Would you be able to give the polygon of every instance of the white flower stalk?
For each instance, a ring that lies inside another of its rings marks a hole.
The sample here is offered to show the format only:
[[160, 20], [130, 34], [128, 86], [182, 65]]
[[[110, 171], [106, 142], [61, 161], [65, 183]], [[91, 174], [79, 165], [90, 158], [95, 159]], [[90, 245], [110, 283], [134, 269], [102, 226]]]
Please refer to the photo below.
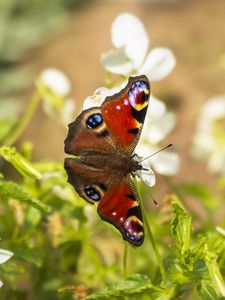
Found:
[[147, 33], [141, 20], [131, 13], [124, 13], [117, 16], [113, 22], [111, 28], [111, 37], [112, 43], [115, 48], [102, 56], [101, 62], [105, 69], [111, 73], [123, 75], [127, 76], [132, 75], [140, 75], [145, 74], [150, 80], [150, 82], [162, 80], [172, 71], [176, 63], [175, 57], [170, 49], [162, 47], [158, 48], [154, 48], [148, 52], [149, 40]]
[[69, 98], [69, 94], [71, 91], [71, 86], [69, 80], [64, 73], [59, 70], [53, 68], [49, 68], [44, 70], [41, 72], [37, 82], [38, 91], [43, 99], [43, 108], [46, 113], [51, 116], [55, 116], [65, 124], [67, 124], [71, 122], [73, 118], [73, 114], [75, 109], [75, 102]]
[[[6, 262], [8, 260], [13, 256], [13, 253], [7, 250], [1, 249], [0, 250], [0, 264], [2, 264]], [[2, 287], [3, 283], [0, 279], [0, 288]]]
[[193, 145], [191, 151], [192, 155], [196, 158], [205, 160], [207, 163], [208, 170], [214, 173], [221, 174], [225, 174], [225, 116], [225, 96], [216, 96], [207, 101], [203, 107], [198, 121], [197, 130], [193, 140]]

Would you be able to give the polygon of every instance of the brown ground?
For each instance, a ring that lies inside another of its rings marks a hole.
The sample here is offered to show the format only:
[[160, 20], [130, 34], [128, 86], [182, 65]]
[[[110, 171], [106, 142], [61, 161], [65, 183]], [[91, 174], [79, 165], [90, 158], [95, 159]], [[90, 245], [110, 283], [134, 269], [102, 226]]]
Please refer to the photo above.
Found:
[[[112, 21], [119, 13], [128, 11], [137, 15], [144, 23], [151, 39], [151, 47], [164, 46], [172, 49], [177, 59], [177, 65], [174, 71], [163, 81], [152, 85], [154, 94], [167, 102], [169, 108], [176, 112], [177, 118], [177, 126], [165, 143], [173, 141], [175, 150], [181, 155], [181, 169], [176, 179], [180, 181], [204, 181], [210, 183], [212, 179], [205, 171], [205, 166], [201, 163], [196, 163], [189, 155], [189, 149], [201, 106], [211, 96], [224, 93], [224, 84], [225, 74], [219, 64], [219, 60], [225, 49], [224, 28], [224, 22], [225, 0], [191, 0], [187, 1], [169, 0], [159, 1], [98, 1], [92, 2], [82, 9], [74, 12], [72, 18], [57, 38], [49, 42], [49, 44], [35, 53], [31, 60], [36, 66], [37, 72], [47, 67], [53, 66], [61, 69], [70, 77], [73, 87], [72, 95], [77, 104], [77, 115], [80, 111], [79, 105], [86, 96], [92, 94], [95, 89], [104, 84], [105, 72], [98, 61], [101, 53], [111, 49], [110, 34], [110, 26]], [[26, 132], [24, 137], [36, 140], [34, 154], [36, 159], [41, 158], [63, 160], [63, 141], [66, 135], [66, 131], [57, 122], [46, 119], [43, 113], [39, 112], [38, 116], [33, 120], [32, 125]]]

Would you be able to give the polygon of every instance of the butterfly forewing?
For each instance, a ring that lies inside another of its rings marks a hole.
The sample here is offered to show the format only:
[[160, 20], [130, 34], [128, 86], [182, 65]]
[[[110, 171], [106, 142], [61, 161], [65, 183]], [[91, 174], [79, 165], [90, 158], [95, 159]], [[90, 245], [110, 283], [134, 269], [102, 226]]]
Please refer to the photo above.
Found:
[[101, 110], [103, 118], [110, 133], [110, 135], [114, 142], [116, 144], [130, 154], [132, 153], [137, 143], [140, 136], [144, 121], [148, 106], [149, 99], [150, 93], [150, 84], [146, 76], [142, 75], [143, 76], [131, 77], [130, 76], [129, 81], [126, 87], [118, 93], [112, 96], [106, 98], [106, 99], [102, 105]]

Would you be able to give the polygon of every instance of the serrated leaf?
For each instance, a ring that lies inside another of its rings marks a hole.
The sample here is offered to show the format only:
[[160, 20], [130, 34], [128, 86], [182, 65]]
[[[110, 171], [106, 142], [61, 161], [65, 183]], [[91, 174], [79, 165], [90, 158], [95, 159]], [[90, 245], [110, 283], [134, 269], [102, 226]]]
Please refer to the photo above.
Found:
[[133, 275], [123, 279], [117, 283], [113, 284], [101, 292], [95, 293], [91, 295], [87, 296], [86, 300], [87, 299], [113, 299], [110, 297], [133, 296], [144, 292], [147, 290], [151, 289], [152, 285], [151, 281], [150, 280], [147, 276], [140, 274], [135, 274]]
[[0, 195], [5, 198], [12, 198], [25, 203], [45, 213], [48, 213], [50, 210], [48, 206], [41, 202], [41, 201], [30, 196], [21, 186], [14, 182], [8, 181], [1, 181], [0, 184]]
[[188, 216], [179, 200], [176, 196], [172, 196], [172, 219], [171, 228], [172, 234], [176, 242], [176, 245], [182, 256], [186, 251], [188, 251], [190, 247], [191, 230], [192, 230], [191, 218], [192, 217]]

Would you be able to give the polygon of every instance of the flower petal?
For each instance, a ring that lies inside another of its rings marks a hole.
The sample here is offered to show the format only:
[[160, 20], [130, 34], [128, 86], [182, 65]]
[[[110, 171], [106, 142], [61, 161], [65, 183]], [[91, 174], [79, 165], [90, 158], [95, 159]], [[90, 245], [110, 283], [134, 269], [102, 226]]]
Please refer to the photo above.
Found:
[[169, 134], [174, 127], [175, 125], [175, 115], [171, 112], [167, 112], [166, 114], [156, 121], [150, 124], [144, 130], [143, 137], [145, 140], [147, 142], [151, 144], [156, 144], [163, 140], [166, 136], [168, 134]]
[[144, 74], [149, 77], [151, 82], [156, 81], [158, 81], [164, 79], [173, 69], [175, 67], [176, 61], [175, 57], [171, 50], [167, 48], [154, 48], [154, 49], [150, 51], [143, 65], [138, 72], [140, 74]]
[[101, 87], [97, 89], [92, 96], [88, 96], [83, 102], [83, 109], [88, 109], [92, 107], [100, 107], [102, 103], [108, 95], [109, 97], [115, 93], [116, 93], [117, 89], [110, 89], [103, 87]]
[[125, 49], [123, 48], [125, 47], [114, 50], [112, 50], [102, 55], [101, 60], [101, 62], [105, 69], [110, 72], [116, 74], [124, 75], [128, 75], [132, 71], [133, 65], [125, 53]]
[[3, 283], [0, 279], [0, 289], [2, 287]]
[[180, 162], [179, 157], [176, 153], [168, 151], [164, 151], [152, 157], [148, 160], [150, 164], [154, 169], [157, 173], [164, 175], [169, 175], [167, 176], [173, 175], [177, 173], [179, 169], [179, 166]]
[[148, 36], [142, 22], [134, 15], [130, 13], [124, 13], [119, 15], [118, 15], [112, 24], [111, 31], [111, 36], [113, 45], [117, 48], [125, 47], [125, 52], [128, 57], [132, 60], [134, 69], [138, 69], [142, 63], [146, 55], [148, 49], [149, 43]]
[[13, 253], [10, 251], [2, 249], [0, 249], [0, 264], [3, 264], [4, 263], [8, 260], [13, 256]]
[[125, 86], [127, 82], [125, 81], [119, 85], [110, 89], [103, 87], [98, 88], [94, 93], [92, 96], [88, 96], [83, 102], [83, 109], [87, 109], [93, 107], [99, 107], [101, 106], [103, 101], [107, 98], [106, 97], [114, 95], [114, 94], [119, 92]]
[[151, 169], [146, 161], [145, 161], [142, 163], [142, 167], [148, 170], [138, 170], [137, 173], [140, 179], [147, 185], [151, 187], [155, 185], [156, 181], [155, 175], [152, 169]]
[[158, 99], [152, 95], [151, 94], [150, 103], [150, 108], [148, 109], [145, 122], [153, 122], [161, 118], [166, 112], [166, 107], [165, 103]]
[[57, 69], [53, 68], [49, 68], [44, 70], [43, 70], [40, 75], [40, 78], [42, 82], [43, 83], [47, 86], [56, 94], [63, 97], [68, 95], [69, 94], [71, 90], [71, 86], [69, 80], [64, 73]]

